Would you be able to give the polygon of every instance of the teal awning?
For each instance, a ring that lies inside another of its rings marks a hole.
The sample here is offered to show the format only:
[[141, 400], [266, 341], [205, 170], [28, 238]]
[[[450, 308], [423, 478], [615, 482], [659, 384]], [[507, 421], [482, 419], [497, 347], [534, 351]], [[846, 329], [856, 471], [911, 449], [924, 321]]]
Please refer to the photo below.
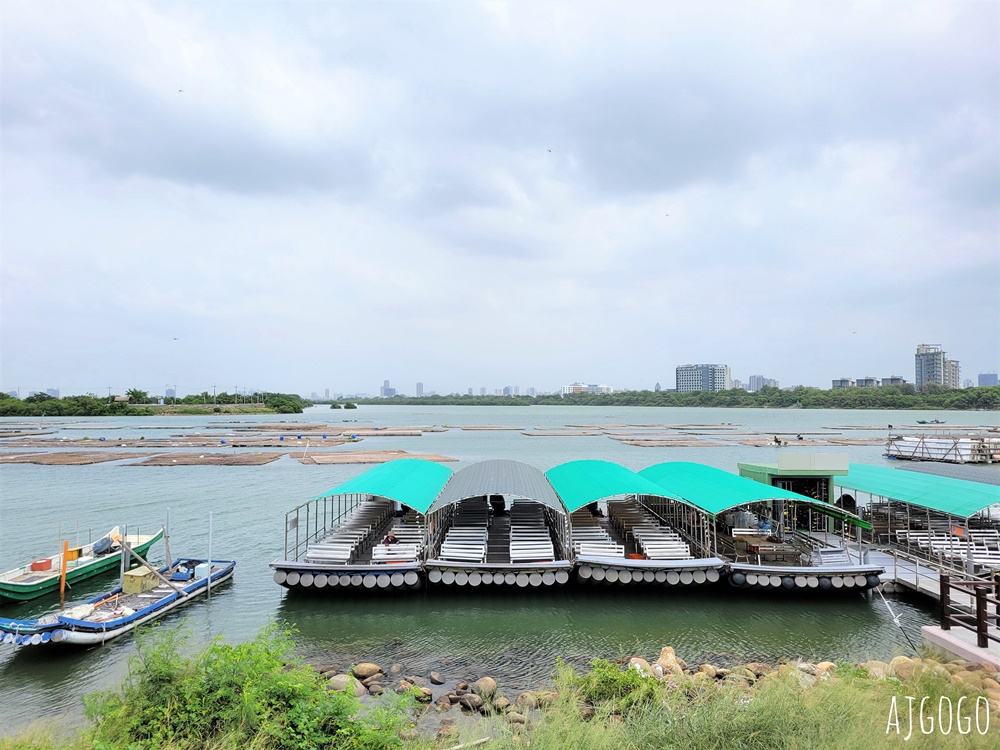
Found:
[[886, 467], [851, 463], [848, 475], [835, 478], [835, 485], [899, 501], [962, 518], [967, 518], [993, 505], [1000, 503], [1000, 486]]
[[687, 462], [665, 462], [640, 471], [638, 475], [659, 484], [668, 496], [680, 499], [714, 516], [730, 509], [751, 503], [783, 499], [800, 504], [809, 504], [817, 511], [867, 529], [871, 528], [870, 524], [853, 514], [826, 503], [803, 495], [749, 479], [713, 467]]
[[607, 498], [624, 495], [648, 495], [665, 497], [666, 494], [661, 486], [618, 464], [606, 461], [592, 460], [579, 460], [557, 466], [544, 473], [568, 511], [572, 512], [590, 503]]
[[451, 469], [438, 463], [419, 459], [398, 459], [377, 466], [317, 497], [317, 499], [334, 495], [365, 494], [387, 498], [396, 501], [421, 513], [425, 513], [454, 474]]

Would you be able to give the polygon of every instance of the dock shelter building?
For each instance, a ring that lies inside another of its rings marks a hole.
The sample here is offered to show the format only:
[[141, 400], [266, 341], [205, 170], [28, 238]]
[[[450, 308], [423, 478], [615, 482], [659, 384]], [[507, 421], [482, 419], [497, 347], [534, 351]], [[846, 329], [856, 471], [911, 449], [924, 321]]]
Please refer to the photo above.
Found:
[[[434, 584], [546, 586], [566, 584], [572, 573], [590, 582], [696, 584], [716, 581], [727, 572], [758, 573], [761, 586], [814, 586], [807, 576], [834, 575], [863, 581], [862, 560], [828, 557], [832, 551], [816, 540], [796, 538], [795, 517], [838, 519], [842, 528], [867, 527], [867, 522], [826, 502], [694, 463], [668, 462], [637, 472], [606, 461], [574, 461], [543, 472], [525, 463], [504, 460], [484, 461], [456, 471], [436, 463], [417, 459], [400, 459], [375, 467], [286, 513], [284, 559], [272, 562], [275, 582], [290, 588], [385, 588], [417, 585], [425, 579]], [[773, 518], [774, 526], [766, 531], [731, 522], [726, 513], [735, 508], [755, 510], [745, 517]], [[803, 550], [815, 552], [813, 561], [803, 559]], [[393, 544], [384, 543], [390, 529], [394, 534]], [[803, 575], [790, 576], [790, 566]]]
[[1000, 486], [896, 468], [852, 463], [847, 474], [834, 478], [837, 489], [844, 498], [850, 493], [860, 502], [871, 521], [871, 538], [874, 543], [891, 547], [936, 563], [938, 567], [972, 574], [1000, 570]]

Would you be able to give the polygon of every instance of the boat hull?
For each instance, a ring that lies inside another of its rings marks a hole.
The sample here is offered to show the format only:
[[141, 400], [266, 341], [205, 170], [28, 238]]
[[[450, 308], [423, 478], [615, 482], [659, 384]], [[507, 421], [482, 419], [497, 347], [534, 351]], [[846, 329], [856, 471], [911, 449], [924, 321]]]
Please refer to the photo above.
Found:
[[[51, 593], [59, 592], [60, 577], [57, 575], [34, 583], [20, 583], [9, 581], [0, 581], [0, 603], [19, 602], [29, 601]], [[97, 558], [87, 564], [67, 570], [66, 580], [70, 587], [76, 583], [119, 568], [121, 555], [116, 553]], [[151, 547], [163, 537], [162, 528], [148, 540], [134, 547], [135, 552], [144, 557]]]
[[[207, 594], [209, 577], [205, 577], [191, 582], [181, 587], [183, 592], [172, 592], [143, 609], [124, 617], [101, 623], [75, 619], [62, 615], [43, 625], [33, 620], [13, 620], [0, 617], [0, 631], [6, 634], [2, 642], [20, 646], [52, 644], [85, 646], [102, 644], [126, 634], [145, 624], [161, 618], [174, 609], [189, 604], [196, 599]], [[235, 561], [225, 561], [213, 560], [213, 564], [223, 566], [210, 575], [212, 587], [231, 579], [235, 571]], [[119, 587], [87, 601], [91, 603], [102, 601], [121, 593], [123, 589]], [[170, 567], [164, 566], [159, 572], [166, 573]]]

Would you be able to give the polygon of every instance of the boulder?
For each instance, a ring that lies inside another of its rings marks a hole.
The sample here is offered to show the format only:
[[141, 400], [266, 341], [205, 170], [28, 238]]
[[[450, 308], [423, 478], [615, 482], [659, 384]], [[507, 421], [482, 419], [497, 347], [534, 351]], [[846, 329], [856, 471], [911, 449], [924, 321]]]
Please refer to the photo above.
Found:
[[461, 681], [456, 684], [456, 689], [467, 690], [469, 689], [469, 683], [466, 681]]
[[965, 671], [965, 667], [959, 664], [955, 663], [950, 663], [943, 665], [945, 670], [950, 674], [955, 674], [959, 672]]
[[583, 703], [580, 708], [580, 716], [583, 721], [588, 721], [594, 717], [596, 710], [594, 706], [588, 703]]
[[471, 688], [474, 693], [482, 698], [488, 698], [495, 694], [497, 687], [496, 681], [492, 678], [488, 676], [484, 676], [472, 684]]
[[1000, 690], [1000, 682], [988, 677], [982, 678], [982, 686], [983, 690]]
[[410, 691], [414, 687], [413, 684], [404, 679], [400, 679], [397, 683], [393, 689], [398, 693], [405, 693]]
[[535, 691], [525, 691], [515, 698], [514, 705], [521, 708], [530, 709], [536, 709], [539, 705], [538, 699]]
[[413, 675], [411, 676], [406, 676], [405, 679], [411, 683], [419, 687], [428, 687], [429, 683], [427, 679], [421, 676]]
[[649, 664], [646, 660], [641, 657], [633, 656], [628, 663], [628, 669], [635, 669], [638, 673], [644, 677], [648, 677], [653, 676], [653, 674]]
[[439, 672], [435, 671], [430, 671], [430, 682], [435, 685], [439, 685], [444, 684], [445, 680]]
[[388, 676], [392, 678], [396, 678], [402, 676], [405, 671], [404, 665], [400, 663], [394, 663], [390, 668], [388, 672]]
[[755, 677], [760, 677], [772, 671], [769, 665], [759, 662], [753, 662], [745, 665], [745, 668], [751, 671]]
[[891, 672], [890, 665], [878, 660], [871, 660], [859, 665], [866, 670], [871, 678], [878, 680], [885, 680], [890, 676]]
[[313, 668], [320, 674], [325, 674], [331, 672], [339, 672], [339, 668], [335, 666], [331, 665], [320, 665]]
[[462, 707], [472, 711], [478, 712], [483, 707], [483, 699], [474, 693], [467, 693], [459, 697], [459, 703]]
[[983, 678], [982, 673], [977, 671], [963, 671], [955, 674], [951, 676], [951, 680], [956, 684], [964, 684], [972, 687], [977, 690], [983, 690], [982, 682]]
[[385, 675], [380, 672], [360, 681], [366, 687], [370, 687], [371, 684], [384, 681]]
[[726, 668], [716, 668], [716, 679], [723, 679], [730, 674], [730, 670]]
[[555, 691], [536, 691], [536, 699], [539, 707], [551, 706], [555, 701], [557, 694]]
[[812, 674], [800, 671], [796, 671], [796, 678], [800, 686], [804, 689], [811, 687], [815, 684], [817, 678]]
[[825, 674], [831, 674], [835, 672], [837, 668], [837, 664], [829, 661], [824, 661], [816, 664], [815, 667], [818, 673]]
[[495, 698], [492, 702], [494, 708], [498, 713], [502, 713], [508, 710], [511, 704], [510, 700], [505, 697], [502, 696]]
[[699, 671], [705, 673], [711, 679], [715, 679], [717, 675], [717, 670], [712, 664], [704, 663], [699, 666]]
[[446, 726], [454, 724], [454, 717], [445, 717], [439, 720], [442, 726]]
[[357, 678], [362, 680], [383, 672], [377, 664], [364, 662], [356, 665], [352, 668], [351, 673]]
[[916, 664], [912, 659], [904, 656], [896, 656], [889, 664], [889, 674], [902, 680], [907, 681], [912, 679], [914, 675]]
[[368, 686], [368, 691], [370, 695], [376, 696], [381, 695], [385, 692], [383, 686], [378, 683], [374, 683]]
[[331, 690], [343, 691], [347, 688], [351, 681], [351, 676], [346, 674], [337, 674], [332, 676], [329, 680], [327, 687]]
[[800, 662], [797, 666], [798, 671], [810, 675], [817, 675], [817, 668], [811, 664], [804, 662]]
[[460, 697], [470, 692], [469, 690], [462, 688], [456, 688], [454, 692], [456, 696]]
[[652, 675], [657, 680], [661, 681], [665, 678], [665, 674], [662, 666], [658, 664], [651, 665]]
[[449, 711], [452, 706], [451, 700], [446, 695], [440, 697], [435, 704], [436, 710], [439, 712], [445, 712]]
[[438, 739], [453, 739], [457, 737], [458, 731], [456, 727], [449, 725], [439, 727], [437, 734]]
[[423, 703], [430, 703], [433, 699], [432, 691], [430, 689], [425, 687], [419, 688], [419, 693], [415, 697], [418, 702]]
[[517, 724], [521, 725], [525, 724], [527, 720], [525, 716], [519, 713], [515, 712], [508, 712], [506, 715], [506, 720], [511, 724]]

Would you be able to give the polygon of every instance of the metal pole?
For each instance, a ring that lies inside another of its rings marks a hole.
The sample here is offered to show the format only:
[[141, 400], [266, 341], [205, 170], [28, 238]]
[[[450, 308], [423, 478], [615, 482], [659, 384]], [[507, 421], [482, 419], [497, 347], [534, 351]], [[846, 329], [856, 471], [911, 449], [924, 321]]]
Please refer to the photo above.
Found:
[[940, 576], [940, 584], [939, 586], [941, 605], [940, 626], [942, 630], [950, 630], [949, 612], [950, 604], [950, 576], [943, 573]]
[[977, 627], [977, 643], [979, 648], [985, 649], [989, 647], [987, 611], [987, 607], [986, 596], [989, 589], [985, 586], [974, 586], [975, 596]]
[[207, 591], [207, 598], [210, 598], [211, 588], [212, 566], [212, 524], [213, 516], [211, 511], [209, 515], [208, 550], [208, 568]]

